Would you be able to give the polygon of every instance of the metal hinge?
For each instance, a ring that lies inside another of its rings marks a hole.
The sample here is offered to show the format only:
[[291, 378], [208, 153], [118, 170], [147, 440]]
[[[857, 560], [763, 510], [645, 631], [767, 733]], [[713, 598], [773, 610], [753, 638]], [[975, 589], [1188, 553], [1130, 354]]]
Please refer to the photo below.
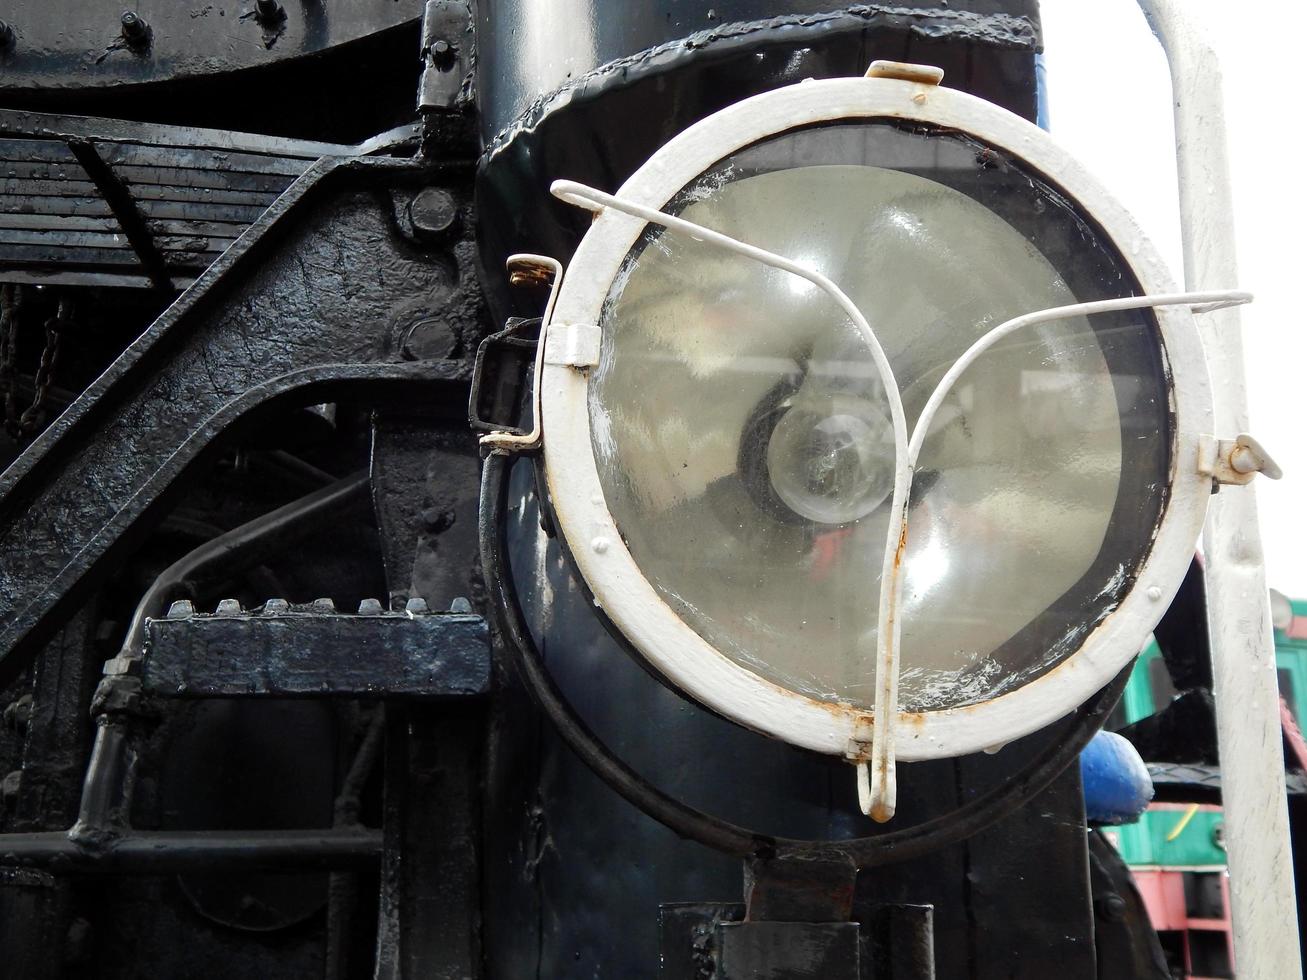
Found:
[[599, 360], [601, 332], [596, 324], [552, 324], [547, 332], [545, 340], [544, 362], [549, 365], [569, 366], [581, 370], [596, 366]]

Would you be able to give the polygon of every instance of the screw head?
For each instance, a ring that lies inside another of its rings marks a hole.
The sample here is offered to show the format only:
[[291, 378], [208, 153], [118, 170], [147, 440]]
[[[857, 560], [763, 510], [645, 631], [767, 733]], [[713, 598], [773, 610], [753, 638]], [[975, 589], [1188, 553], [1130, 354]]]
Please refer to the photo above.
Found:
[[1115, 893], [1111, 893], [1101, 896], [1095, 900], [1094, 905], [1095, 910], [1105, 921], [1114, 922], [1122, 921], [1126, 915], [1127, 907], [1125, 900], [1119, 895]]
[[120, 17], [121, 33], [123, 37], [131, 47], [143, 47], [149, 43], [150, 35], [150, 29], [147, 21], [136, 13], [132, 11], [124, 11]]
[[432, 63], [439, 70], [446, 71], [452, 68], [456, 62], [457, 49], [451, 42], [445, 39], [437, 39], [428, 48]]

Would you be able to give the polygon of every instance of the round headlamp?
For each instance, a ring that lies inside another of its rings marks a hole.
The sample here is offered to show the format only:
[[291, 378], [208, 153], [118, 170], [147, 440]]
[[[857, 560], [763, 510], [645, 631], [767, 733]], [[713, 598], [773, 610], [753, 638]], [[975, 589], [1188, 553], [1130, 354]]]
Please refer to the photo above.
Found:
[[1208, 376], [1188, 306], [1149, 304], [1169, 288], [1163, 265], [1130, 217], [1041, 130], [993, 105], [935, 84], [890, 78], [810, 81], [743, 101], [700, 122], [660, 149], [613, 197], [570, 185], [558, 193], [597, 212], [546, 314], [537, 396], [544, 465], [556, 525], [597, 606], [634, 649], [672, 684], [727, 718], [801, 747], [865, 762], [879, 733], [890, 761], [938, 758], [994, 748], [1064, 716], [1109, 681], [1141, 647], [1188, 568], [1212, 484], [1197, 461], [1200, 434], [1211, 431]]

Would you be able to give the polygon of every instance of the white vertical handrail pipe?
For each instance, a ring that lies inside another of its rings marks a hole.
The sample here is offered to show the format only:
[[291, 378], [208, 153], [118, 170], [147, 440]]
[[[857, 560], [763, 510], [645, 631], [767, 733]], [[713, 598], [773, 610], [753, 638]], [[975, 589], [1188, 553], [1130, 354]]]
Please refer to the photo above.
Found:
[[[1209, 637], [1211, 644], [1236, 971], [1241, 980], [1302, 980], [1288, 819], [1274, 643], [1255, 495], [1252, 485], [1224, 487], [1211, 501], [1204, 533]], [[1237, 280], [1232, 197], [1219, 58], [1191, 14], [1193, 0], [1139, 0], [1140, 6], [1167, 54], [1172, 77], [1185, 277], [1187, 286], [1233, 287]], [[1248, 430], [1246, 387], [1239, 311], [1231, 307], [1203, 318], [1200, 327], [1213, 382], [1216, 436], [1227, 439]]]

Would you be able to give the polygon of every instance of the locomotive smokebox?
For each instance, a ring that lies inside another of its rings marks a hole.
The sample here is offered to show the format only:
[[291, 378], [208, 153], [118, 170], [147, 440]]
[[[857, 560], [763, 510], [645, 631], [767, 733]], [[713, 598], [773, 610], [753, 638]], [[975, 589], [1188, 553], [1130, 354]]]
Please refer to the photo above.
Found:
[[743, 98], [809, 78], [858, 76], [876, 59], [926, 63], [943, 69], [949, 84], [1034, 121], [1038, 112], [1037, 55], [1041, 45], [1036, 0], [961, 0], [951, 3], [911, 0], [889, 4], [856, 4], [840, 10], [821, 0], [735, 0], [706, 4], [667, 0], [625, 5], [595, 0], [544, 5], [527, 0], [500, 0], [478, 6], [476, 88], [484, 150], [477, 184], [478, 236], [492, 310], [499, 317], [540, 312], [509, 293], [503, 260], [517, 252], [537, 252], [567, 260], [588, 224], [587, 216], [548, 196], [549, 182], [564, 177], [613, 191], [665, 142], [691, 124]]

